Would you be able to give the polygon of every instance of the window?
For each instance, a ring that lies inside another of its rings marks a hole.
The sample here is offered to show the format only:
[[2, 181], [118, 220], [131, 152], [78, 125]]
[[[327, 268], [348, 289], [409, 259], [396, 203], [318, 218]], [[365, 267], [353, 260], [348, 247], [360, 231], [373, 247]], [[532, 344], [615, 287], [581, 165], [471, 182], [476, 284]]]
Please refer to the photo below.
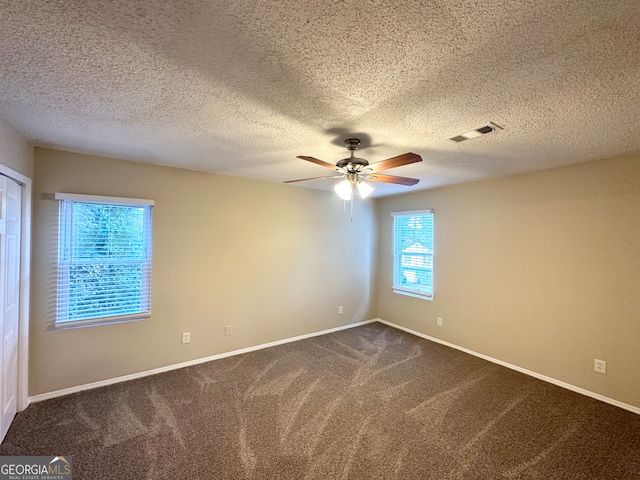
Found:
[[433, 299], [433, 212], [429, 210], [420, 211], [392, 213], [393, 219], [393, 292], [429, 299]]
[[57, 327], [127, 321], [150, 317], [151, 228], [151, 221], [153, 201], [145, 200], [56, 193], [56, 199], [60, 200], [58, 254], [57, 306], [56, 323]]

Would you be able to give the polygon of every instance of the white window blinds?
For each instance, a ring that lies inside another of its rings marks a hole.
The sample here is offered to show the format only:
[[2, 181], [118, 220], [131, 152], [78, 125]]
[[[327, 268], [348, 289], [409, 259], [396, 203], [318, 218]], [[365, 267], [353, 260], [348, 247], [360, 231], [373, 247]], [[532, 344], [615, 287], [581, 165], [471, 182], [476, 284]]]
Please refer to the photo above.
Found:
[[153, 201], [145, 200], [66, 194], [56, 194], [56, 199], [60, 200], [58, 256], [57, 312], [56, 321], [58, 325], [77, 323], [122, 321], [147, 318], [150, 314], [151, 234], [151, 225]]
[[403, 212], [392, 213], [393, 219], [393, 292], [407, 294], [429, 299], [433, 299], [433, 211], [428, 209], [423, 211]]

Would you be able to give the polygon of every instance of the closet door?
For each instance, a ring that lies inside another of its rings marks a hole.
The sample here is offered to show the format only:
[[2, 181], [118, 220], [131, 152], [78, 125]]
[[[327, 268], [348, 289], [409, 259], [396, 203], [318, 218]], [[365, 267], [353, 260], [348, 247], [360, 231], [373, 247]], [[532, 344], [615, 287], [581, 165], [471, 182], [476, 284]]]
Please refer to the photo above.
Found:
[[17, 411], [17, 375], [18, 345], [20, 261], [21, 203], [22, 186], [7, 177], [0, 175], [0, 317], [0, 330], [2, 334], [2, 341], [0, 347], [0, 370], [1, 374], [0, 389], [1, 414], [0, 423], [0, 441], [3, 439]]

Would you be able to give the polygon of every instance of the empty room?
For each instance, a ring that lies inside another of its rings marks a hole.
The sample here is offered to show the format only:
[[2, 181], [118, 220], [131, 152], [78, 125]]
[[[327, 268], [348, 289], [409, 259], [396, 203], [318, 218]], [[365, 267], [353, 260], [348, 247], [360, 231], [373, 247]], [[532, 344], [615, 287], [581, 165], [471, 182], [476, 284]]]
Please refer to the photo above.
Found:
[[0, 309], [2, 313], [0, 478], [121, 479], [640, 479], [640, 1], [419, 1], [269, 2], [0, 0]]

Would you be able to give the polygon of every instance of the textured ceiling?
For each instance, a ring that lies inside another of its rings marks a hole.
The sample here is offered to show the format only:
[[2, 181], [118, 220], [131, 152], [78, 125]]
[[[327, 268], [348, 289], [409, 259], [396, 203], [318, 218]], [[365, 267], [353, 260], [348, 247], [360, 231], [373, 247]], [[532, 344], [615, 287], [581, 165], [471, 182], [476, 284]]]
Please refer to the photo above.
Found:
[[[355, 135], [364, 141], [358, 155], [374, 162], [409, 151], [421, 154], [424, 162], [391, 170], [385, 173], [421, 178], [415, 187], [375, 183], [377, 196], [396, 194], [418, 189], [547, 168], [640, 151], [640, 1], [632, 0], [386, 1], [148, 0], [144, 1], [0, 0], [0, 116], [36, 145], [277, 182], [332, 173], [318, 166], [295, 158], [296, 154], [313, 156], [331, 163], [348, 156], [342, 140]], [[505, 129], [457, 144], [447, 139], [493, 120]], [[333, 182], [319, 179], [290, 187], [330, 188]]]

